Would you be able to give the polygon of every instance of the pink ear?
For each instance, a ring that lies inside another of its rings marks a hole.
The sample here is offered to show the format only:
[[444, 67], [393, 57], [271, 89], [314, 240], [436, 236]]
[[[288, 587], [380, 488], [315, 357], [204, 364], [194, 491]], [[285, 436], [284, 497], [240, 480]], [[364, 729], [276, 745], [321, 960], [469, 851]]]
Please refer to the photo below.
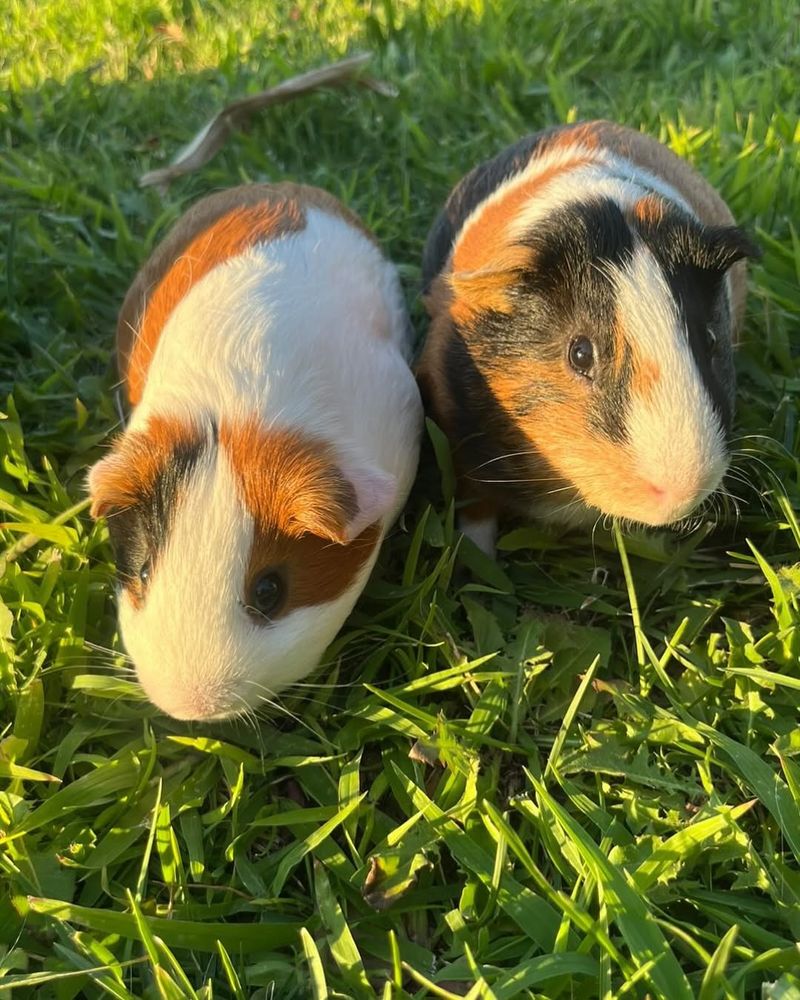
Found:
[[342, 468], [342, 472], [355, 490], [358, 510], [345, 526], [343, 534], [343, 543], [348, 544], [356, 538], [370, 525], [389, 514], [395, 502], [397, 487], [395, 477], [379, 469], [363, 467], [349, 467], [346, 463]]

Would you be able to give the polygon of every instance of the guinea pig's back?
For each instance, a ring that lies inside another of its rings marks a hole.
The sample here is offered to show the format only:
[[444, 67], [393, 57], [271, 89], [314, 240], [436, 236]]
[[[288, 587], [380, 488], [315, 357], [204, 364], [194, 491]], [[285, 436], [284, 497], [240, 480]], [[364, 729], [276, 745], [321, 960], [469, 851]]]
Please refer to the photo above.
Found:
[[408, 489], [415, 464], [421, 412], [418, 390], [409, 366], [410, 329], [397, 271], [356, 216], [325, 191], [300, 185], [250, 185], [205, 198], [182, 218], [143, 267], [125, 301], [118, 326], [118, 357], [130, 404], [135, 405], [130, 426], [144, 426], [151, 412], [204, 412], [223, 422], [246, 413], [267, 425], [296, 427], [319, 439], [343, 444], [348, 451], [378, 464]]
[[[218, 192], [199, 201], [180, 217], [140, 269], [125, 298], [118, 317], [116, 340], [117, 366], [129, 403], [134, 406], [140, 402], [151, 361], [172, 313], [198, 282], [217, 266], [255, 246], [266, 244], [307, 229], [309, 211], [340, 220], [346, 229], [380, 255], [376, 241], [357, 216], [326, 191], [306, 185], [282, 183], [244, 185]], [[404, 328], [401, 346], [406, 353], [410, 350]]]
[[403, 500], [409, 490], [417, 462], [417, 442], [422, 418], [419, 392], [410, 366], [411, 330], [396, 268], [385, 257], [372, 239], [323, 205], [306, 205], [306, 229], [280, 249], [286, 263], [287, 281], [296, 282], [296, 291], [275, 304], [264, 364], [283, 373], [270, 387], [269, 415], [282, 420], [291, 413], [312, 434], [347, 443], [354, 453], [371, 459], [398, 480]]

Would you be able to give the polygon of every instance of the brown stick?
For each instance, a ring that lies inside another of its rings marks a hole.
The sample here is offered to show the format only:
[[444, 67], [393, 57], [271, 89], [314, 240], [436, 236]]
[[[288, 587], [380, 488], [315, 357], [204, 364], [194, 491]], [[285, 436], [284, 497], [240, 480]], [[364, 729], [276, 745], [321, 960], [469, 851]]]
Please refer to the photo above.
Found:
[[323, 87], [338, 86], [352, 82], [366, 87], [386, 96], [396, 96], [396, 89], [389, 84], [359, 74], [372, 57], [370, 53], [362, 53], [288, 79], [275, 86], [250, 97], [240, 98], [230, 103], [204, 126], [190, 142], [177, 155], [169, 166], [145, 173], [140, 179], [140, 186], [158, 185], [164, 188], [176, 177], [195, 171], [205, 164], [222, 148], [233, 131], [246, 125], [253, 113], [271, 106], [291, 101], [297, 97]]

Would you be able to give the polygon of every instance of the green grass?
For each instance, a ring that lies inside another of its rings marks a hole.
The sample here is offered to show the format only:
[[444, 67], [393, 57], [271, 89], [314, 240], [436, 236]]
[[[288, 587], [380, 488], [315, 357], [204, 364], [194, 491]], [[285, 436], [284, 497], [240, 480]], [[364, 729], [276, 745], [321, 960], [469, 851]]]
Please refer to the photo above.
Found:
[[[2, 535], [0, 602], [0, 996], [158, 998], [454, 997], [518, 998], [790, 998], [800, 996], [800, 563], [798, 429], [800, 278], [799, 9], [788, 0], [529, 0], [339, 3], [170, 0], [7, 0], [0, 8], [0, 220], [0, 424]], [[449, 188], [466, 169], [529, 130], [569, 118], [612, 117], [663, 138], [715, 182], [766, 251], [755, 269], [742, 348], [736, 471], [730, 481], [740, 512], [688, 535], [560, 535], [536, 526], [508, 526], [497, 565], [480, 557], [455, 534], [446, 457], [428, 446], [417, 489], [366, 593], [316, 678], [286, 694], [286, 715], [210, 728], [173, 723], [149, 708], [116, 654], [113, 571], [105, 526], [91, 523], [84, 500], [84, 475], [115, 425], [110, 364], [115, 313], [137, 266], [181, 210], [204, 192], [244, 180], [302, 179], [328, 188], [362, 214], [400, 265], [420, 335], [419, 262], [426, 230]], [[321, 93], [266, 115], [199, 173], [175, 183], [166, 197], [137, 187], [140, 174], [163, 163], [225, 100], [364, 47], [376, 52], [375, 72], [400, 87], [395, 101], [362, 90]]]

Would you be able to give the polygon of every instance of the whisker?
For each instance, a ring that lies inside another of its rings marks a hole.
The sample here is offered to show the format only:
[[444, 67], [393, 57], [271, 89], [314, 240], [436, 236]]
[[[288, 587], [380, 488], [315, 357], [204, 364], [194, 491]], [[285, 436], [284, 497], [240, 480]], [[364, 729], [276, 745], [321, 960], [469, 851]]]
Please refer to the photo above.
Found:
[[122, 650], [115, 650], [92, 642], [88, 640], [84, 640], [84, 645], [85, 647], [94, 651], [106, 653], [115, 657], [121, 657], [130, 662], [132, 662], [131, 657]]
[[[480, 479], [473, 477], [468, 477], [470, 481], [485, 484], [531, 484], [549, 482], [562, 482], [564, 477], [552, 477], [548, 479], [537, 478], [495, 479]], [[545, 495], [552, 493], [561, 492], [565, 490], [576, 489], [571, 483], [567, 485], [553, 490], [548, 491]]]
[[321, 740], [331, 746], [335, 746], [300, 717], [296, 715], [278, 701], [278, 697], [276, 693], [264, 685], [247, 678], [245, 682], [262, 691], [266, 691], [266, 695], [257, 694], [257, 697], [272, 708], [285, 714], [299, 725], [303, 727], [313, 734], [316, 738]]
[[469, 470], [468, 475], [494, 463], [512, 458], [528, 456], [537, 454], [536, 449], [529, 449], [527, 450], [509, 453], [492, 458], [476, 466]]

